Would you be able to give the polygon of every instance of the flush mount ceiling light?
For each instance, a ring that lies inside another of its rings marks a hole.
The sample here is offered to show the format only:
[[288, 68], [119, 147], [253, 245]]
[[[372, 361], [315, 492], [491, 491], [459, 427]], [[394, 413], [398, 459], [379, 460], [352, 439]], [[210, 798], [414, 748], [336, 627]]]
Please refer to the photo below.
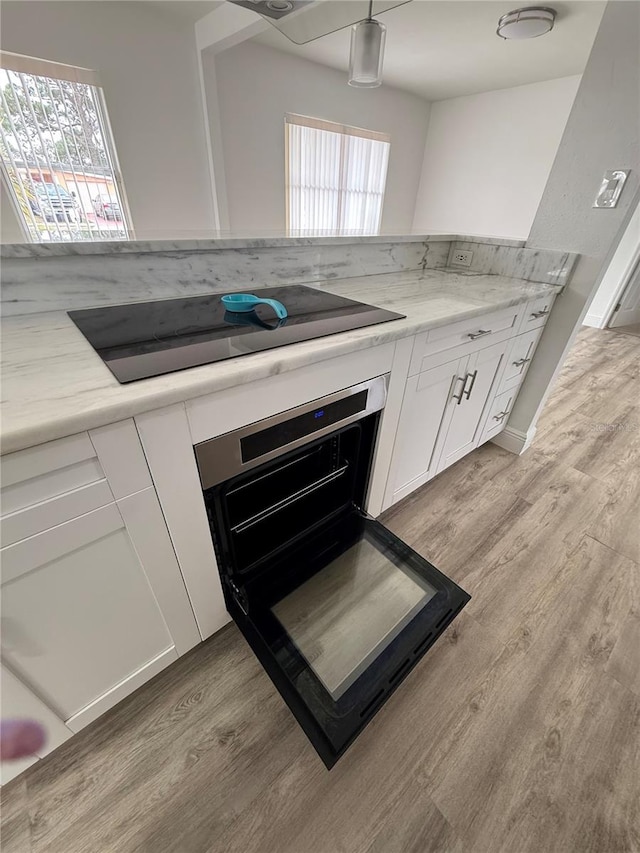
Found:
[[380, 86], [382, 82], [382, 70], [386, 32], [386, 26], [373, 19], [372, 14], [373, 0], [370, 0], [367, 20], [360, 21], [351, 28], [351, 37], [349, 75], [348, 84], [353, 87], [366, 88], [371, 88]]
[[552, 31], [557, 13], [552, 7], [532, 6], [514, 10], [504, 15], [499, 19], [496, 34], [503, 39], [525, 39], [538, 37]]

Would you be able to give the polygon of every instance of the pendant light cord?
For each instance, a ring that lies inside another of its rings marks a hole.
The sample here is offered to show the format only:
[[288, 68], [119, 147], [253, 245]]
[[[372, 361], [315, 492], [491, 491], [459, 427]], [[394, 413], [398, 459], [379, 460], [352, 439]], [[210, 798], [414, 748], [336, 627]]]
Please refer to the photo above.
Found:
[[369, 0], [369, 9], [368, 16], [367, 20], [371, 21], [372, 19], [372, 14], [373, 0]]

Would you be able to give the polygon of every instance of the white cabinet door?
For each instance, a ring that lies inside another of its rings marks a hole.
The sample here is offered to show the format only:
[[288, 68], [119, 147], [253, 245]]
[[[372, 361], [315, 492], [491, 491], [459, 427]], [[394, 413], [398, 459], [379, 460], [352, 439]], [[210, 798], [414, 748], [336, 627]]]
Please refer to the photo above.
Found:
[[501, 379], [499, 392], [518, 387], [522, 382], [532, 360], [535, 349], [543, 331], [543, 327], [539, 327], [512, 339], [510, 348], [507, 353], [505, 369]]
[[447, 428], [446, 416], [452, 417], [454, 411], [447, 404], [453, 394], [459, 393], [465, 374], [468, 357], [463, 357], [411, 377], [407, 381], [395, 444], [394, 455], [391, 467], [392, 502], [399, 500], [434, 475], [434, 451], [439, 435]]
[[112, 503], [3, 549], [2, 607], [3, 657], [11, 668], [73, 731], [82, 727], [177, 657], [175, 643], [116, 503]]
[[516, 388], [505, 391], [495, 396], [489, 406], [480, 441], [479, 443], [484, 443], [497, 435], [506, 427], [511, 410], [519, 389]]
[[3, 663], [0, 667], [0, 690], [3, 719], [23, 719], [34, 720], [43, 726], [46, 736], [45, 743], [38, 753], [28, 758], [2, 762], [0, 774], [0, 784], [5, 784], [39, 759], [63, 743], [72, 733], [44, 702], [27, 688]]
[[463, 386], [450, 398], [447, 409], [450, 414], [447, 431], [443, 438], [437, 464], [437, 472], [443, 470], [468, 453], [478, 444], [482, 422], [482, 415], [488, 402], [498, 374], [501, 369], [510, 342], [505, 341], [477, 352], [469, 357]]

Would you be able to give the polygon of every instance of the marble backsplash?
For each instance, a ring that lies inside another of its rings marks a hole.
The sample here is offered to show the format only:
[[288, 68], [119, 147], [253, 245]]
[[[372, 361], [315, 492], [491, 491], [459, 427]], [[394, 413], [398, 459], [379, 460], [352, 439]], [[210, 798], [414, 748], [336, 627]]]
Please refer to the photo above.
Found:
[[451, 242], [448, 265], [457, 269], [463, 269], [453, 263], [454, 252], [461, 250], [473, 251], [471, 265], [465, 269], [474, 272], [520, 278], [538, 282], [562, 286], [568, 282], [578, 256], [573, 253], [563, 253], [558, 251], [528, 247], [518, 247], [466, 240], [455, 240]]
[[101, 253], [4, 253], [2, 264], [2, 313], [7, 316], [83, 308], [130, 302], [253, 289], [263, 286], [281, 286], [296, 283], [313, 283], [410, 270], [448, 268], [454, 248], [468, 248], [474, 252], [471, 268], [450, 267], [458, 271], [494, 274], [558, 285], [566, 284], [577, 255], [554, 251], [523, 248], [510, 240], [501, 244], [495, 239], [479, 242], [453, 240], [442, 235], [369, 239], [308, 241], [275, 239], [259, 241], [259, 245], [230, 247], [165, 249], [154, 251], [150, 245], [143, 251], [119, 251], [118, 244], [103, 244]]
[[272, 246], [254, 248], [172, 251], [43, 257], [5, 258], [2, 263], [2, 308], [4, 316], [186, 296], [215, 292], [221, 293], [297, 283], [310, 283], [407, 270], [441, 268], [447, 264], [450, 241], [429, 242], [422, 240], [407, 242]]

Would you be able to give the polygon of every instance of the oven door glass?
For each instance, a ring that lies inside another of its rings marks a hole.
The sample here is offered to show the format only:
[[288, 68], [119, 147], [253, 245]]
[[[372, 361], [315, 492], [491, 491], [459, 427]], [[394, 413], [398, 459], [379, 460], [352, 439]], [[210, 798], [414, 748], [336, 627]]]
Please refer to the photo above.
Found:
[[263, 572], [245, 587], [241, 606], [237, 598], [228, 595], [228, 607], [245, 636], [328, 768], [333, 765], [387, 698], [470, 599], [465, 592], [380, 524], [355, 510], [326, 527]]

